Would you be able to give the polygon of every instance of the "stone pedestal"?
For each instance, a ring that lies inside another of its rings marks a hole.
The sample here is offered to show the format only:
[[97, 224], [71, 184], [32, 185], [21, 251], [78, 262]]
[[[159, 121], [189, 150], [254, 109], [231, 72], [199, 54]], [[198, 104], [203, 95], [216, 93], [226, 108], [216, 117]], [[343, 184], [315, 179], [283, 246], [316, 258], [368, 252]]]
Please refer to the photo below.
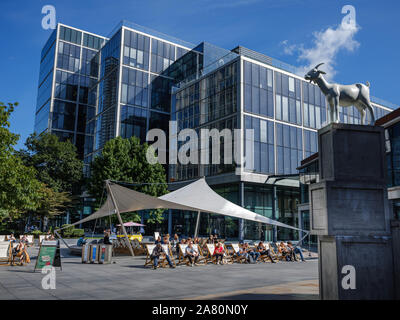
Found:
[[[384, 143], [384, 131], [383, 127], [341, 124], [331, 124], [318, 131], [320, 182], [310, 185], [311, 234], [318, 234], [320, 295], [320, 299], [394, 299], [394, 278], [390, 213], [387, 197], [386, 182], [386, 167]], [[355, 290], [342, 285], [342, 280], [349, 272], [349, 268], [355, 270]]]

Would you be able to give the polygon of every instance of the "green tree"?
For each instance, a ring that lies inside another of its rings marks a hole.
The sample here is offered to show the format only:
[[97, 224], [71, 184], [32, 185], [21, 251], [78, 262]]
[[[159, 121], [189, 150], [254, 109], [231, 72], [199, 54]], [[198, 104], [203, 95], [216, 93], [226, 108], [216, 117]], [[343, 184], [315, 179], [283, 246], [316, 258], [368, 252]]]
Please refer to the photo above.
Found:
[[33, 210], [37, 208], [39, 204], [41, 183], [36, 178], [36, 172], [34, 168], [25, 166], [21, 158], [14, 154], [14, 147], [20, 136], [9, 131], [10, 126], [9, 119], [17, 103], [8, 103], [8, 106], [1, 102], [0, 103], [0, 189], [0, 207], [2, 211], [1, 219], [7, 218], [11, 220], [15, 219], [28, 210]]
[[39, 204], [37, 208], [32, 214], [41, 219], [43, 229], [46, 229], [48, 219], [50, 219], [65, 212], [65, 210], [72, 206], [73, 202], [71, 195], [67, 192], [59, 192], [52, 189], [43, 184], [42, 185], [40, 191], [40, 197]]
[[[105, 144], [101, 154], [95, 158], [91, 164], [91, 176], [89, 182], [88, 189], [89, 193], [97, 199], [99, 206], [103, 193], [105, 180], [111, 180], [128, 182], [133, 183], [145, 183], [144, 184], [128, 186], [137, 191], [145, 193], [152, 196], [160, 196], [167, 193], [166, 175], [163, 167], [160, 163], [151, 164], [147, 161], [146, 154], [148, 147], [147, 143], [141, 144], [139, 139], [134, 136], [126, 140], [120, 137], [110, 140]], [[150, 216], [146, 223], [158, 223], [162, 222], [162, 214], [163, 210], [158, 209], [150, 211]], [[139, 221], [137, 213], [134, 213], [130, 215], [124, 214], [128, 219], [124, 218], [125, 221], [129, 219], [135, 221]]]
[[55, 192], [67, 192], [73, 194], [80, 194], [83, 181], [83, 162], [78, 157], [76, 147], [69, 141], [63, 142], [59, 140], [57, 136], [49, 133], [44, 133], [39, 136], [35, 134], [30, 135], [26, 141], [25, 145], [28, 150], [21, 150], [18, 154], [24, 161], [26, 165], [33, 166], [37, 172], [37, 178], [50, 188]]

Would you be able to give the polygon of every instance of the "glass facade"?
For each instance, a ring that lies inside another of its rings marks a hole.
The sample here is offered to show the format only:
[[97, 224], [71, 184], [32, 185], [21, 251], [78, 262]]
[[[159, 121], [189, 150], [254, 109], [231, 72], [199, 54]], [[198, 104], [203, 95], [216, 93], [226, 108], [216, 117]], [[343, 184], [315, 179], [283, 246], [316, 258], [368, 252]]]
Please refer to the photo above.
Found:
[[397, 123], [386, 129], [386, 137], [387, 141], [386, 144], [389, 145], [388, 151], [386, 155], [387, 167], [388, 187], [400, 186], [400, 123]]
[[69, 140], [77, 146], [79, 157], [83, 159], [84, 155], [85, 136], [91, 132], [86, 130], [86, 123], [89, 117], [93, 117], [95, 113], [96, 99], [96, 93], [89, 94], [90, 87], [97, 83], [99, 75], [99, 62], [97, 53], [105, 39], [76, 29], [59, 24], [52, 34], [42, 50], [35, 122], [35, 132], [40, 133], [46, 130], [55, 134], [63, 140]]

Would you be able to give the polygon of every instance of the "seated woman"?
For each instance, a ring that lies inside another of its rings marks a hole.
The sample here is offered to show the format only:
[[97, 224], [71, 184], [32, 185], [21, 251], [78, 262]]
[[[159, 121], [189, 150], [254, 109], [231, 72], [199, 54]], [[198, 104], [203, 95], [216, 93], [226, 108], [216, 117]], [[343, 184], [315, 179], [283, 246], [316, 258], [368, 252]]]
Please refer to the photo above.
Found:
[[281, 242], [278, 247], [279, 254], [280, 253], [281, 253], [283, 257], [284, 257], [286, 261], [291, 261], [291, 253], [289, 249], [288, 249], [284, 243], [285, 242]]
[[15, 264], [15, 259], [18, 258], [19, 258], [20, 265], [22, 265], [25, 263], [30, 263], [30, 259], [29, 255], [26, 250], [26, 246], [23, 242], [19, 242], [17, 246], [14, 248], [13, 249], [13, 259], [12, 264]]
[[219, 263], [218, 260], [220, 260], [220, 263], [222, 266], [223, 264], [224, 248], [220, 242], [218, 242], [216, 243], [214, 251], [213, 256], [215, 256], [216, 260], [216, 264], [218, 264]]
[[267, 255], [273, 264], [274, 263], [275, 263], [271, 254], [270, 249], [267, 249], [263, 242], [264, 241], [260, 241], [257, 247], [257, 251], [261, 254], [259, 255]]

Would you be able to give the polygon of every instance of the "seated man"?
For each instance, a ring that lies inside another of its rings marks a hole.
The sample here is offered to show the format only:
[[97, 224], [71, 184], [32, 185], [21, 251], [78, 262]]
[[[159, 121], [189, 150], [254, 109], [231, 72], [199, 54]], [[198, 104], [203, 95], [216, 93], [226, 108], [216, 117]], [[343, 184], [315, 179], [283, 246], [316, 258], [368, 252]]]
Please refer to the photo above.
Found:
[[198, 266], [197, 262], [199, 258], [199, 254], [197, 250], [198, 249], [193, 246], [192, 242], [189, 242], [189, 243], [185, 250], [185, 255], [189, 260], [190, 265], [192, 268], [193, 264], [193, 259], [194, 261], [194, 265]]
[[247, 263], [249, 259], [249, 254], [247, 252], [243, 247], [239, 246], [239, 250], [235, 253], [240, 257], [244, 257], [246, 260]]
[[301, 258], [301, 259], [304, 263], [306, 260], [304, 258], [301, 248], [297, 247], [293, 247], [292, 242], [288, 241], [287, 243], [292, 255], [293, 260], [296, 261], [297, 261], [296, 254], [299, 254]]
[[260, 241], [257, 247], [257, 251], [261, 254], [259, 255], [267, 255], [273, 264], [274, 263], [275, 263], [271, 254], [270, 249], [267, 249], [263, 242], [264, 241]]
[[244, 246], [245, 249], [248, 254], [254, 261], [255, 262], [257, 261], [260, 255], [260, 253], [249, 247], [248, 243], [245, 243]]
[[224, 248], [220, 242], [216, 242], [218, 243], [215, 246], [215, 248], [213, 254], [216, 258], [216, 264], [218, 264], [219, 263], [218, 260], [220, 260], [220, 263], [222, 266], [223, 264]]
[[153, 260], [153, 264], [154, 264], [153, 268], [156, 269], [157, 269], [158, 263], [159, 260], [161, 255], [165, 255], [165, 257], [167, 260], [171, 268], [175, 268], [169, 256], [164, 250], [161, 243], [159, 243], [161, 242], [157, 243], [151, 255], [151, 257]]

